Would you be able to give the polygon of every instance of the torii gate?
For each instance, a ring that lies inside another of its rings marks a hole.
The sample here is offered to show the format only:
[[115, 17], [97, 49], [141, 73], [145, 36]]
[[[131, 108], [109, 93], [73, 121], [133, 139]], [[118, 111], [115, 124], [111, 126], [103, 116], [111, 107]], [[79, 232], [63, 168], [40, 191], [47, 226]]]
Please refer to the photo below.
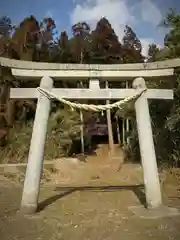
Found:
[[[0, 64], [4, 66], [11, 67], [12, 74], [17, 78], [24, 79], [40, 79], [40, 87], [49, 91], [57, 95], [61, 98], [70, 99], [122, 99], [132, 96], [136, 94], [146, 87], [144, 78], [163, 78], [173, 76], [174, 72], [173, 68], [180, 65], [180, 59], [144, 64], [102, 65], [63, 64], [38, 63], [0, 58]], [[10, 97], [14, 99], [33, 99], [38, 98], [31, 142], [25, 179], [21, 205], [21, 210], [27, 213], [33, 213], [37, 210], [40, 185], [40, 181], [43, 164], [44, 152], [44, 148], [46, 137], [47, 127], [51, 104], [51, 100], [39, 92], [34, 88], [11, 88]], [[162, 200], [155, 152], [148, 103], [148, 99], [173, 99], [173, 91], [165, 89], [148, 89], [135, 101], [135, 109], [141, 157], [141, 159], [144, 175], [144, 179], [146, 199], [148, 208], [159, 208], [162, 204]], [[59, 89], [53, 88], [53, 79], [70, 79], [79, 80], [90, 79], [90, 89]], [[133, 89], [99, 89], [99, 81], [100, 79], [122, 81], [131, 79], [135, 79], [133, 83]]]

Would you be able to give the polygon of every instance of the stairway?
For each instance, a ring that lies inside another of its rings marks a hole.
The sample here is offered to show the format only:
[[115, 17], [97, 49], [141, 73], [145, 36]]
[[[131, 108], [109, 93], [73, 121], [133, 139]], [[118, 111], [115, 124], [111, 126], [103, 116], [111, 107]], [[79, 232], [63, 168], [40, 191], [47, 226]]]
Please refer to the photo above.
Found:
[[120, 144], [114, 144], [114, 150], [113, 155], [110, 151], [109, 148], [109, 144], [99, 144], [97, 147], [96, 151], [94, 152], [96, 152], [96, 156], [107, 158], [117, 158], [121, 156], [122, 154], [122, 150], [120, 146], [118, 145]]
[[103, 157], [101, 156], [108, 157], [109, 155], [109, 145], [107, 144], [98, 144], [96, 150], [95, 149], [96, 155], [97, 156]]

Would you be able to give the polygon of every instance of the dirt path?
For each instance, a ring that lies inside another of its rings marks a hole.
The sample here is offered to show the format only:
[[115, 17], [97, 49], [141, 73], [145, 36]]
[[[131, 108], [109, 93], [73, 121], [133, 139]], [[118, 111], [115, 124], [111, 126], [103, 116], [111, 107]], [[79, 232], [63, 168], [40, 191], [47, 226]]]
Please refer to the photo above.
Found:
[[[121, 239], [126, 240], [156, 239], [161, 240], [175, 239], [180, 239], [180, 216], [171, 218], [163, 218], [150, 220], [142, 219], [134, 215], [127, 207], [137, 205], [143, 204], [144, 196], [142, 192], [142, 174], [140, 166], [129, 164], [125, 164], [120, 172], [116, 172], [119, 162], [112, 161], [107, 158], [96, 158], [91, 157], [88, 163], [64, 163], [66, 164], [59, 163], [59, 168], [61, 171], [55, 172], [52, 177], [52, 181], [42, 186], [40, 197], [40, 206], [39, 211], [36, 215], [27, 217], [21, 216], [17, 211], [19, 207], [21, 194], [21, 185], [14, 184], [6, 179], [0, 179], [0, 239], [3, 240], [33, 240], [37, 239], [50, 240], [59, 240], [64, 239], [71, 240], [84, 240], [88, 239], [105, 240], [117, 240]], [[179, 182], [175, 180], [174, 175], [170, 174], [165, 184], [164, 191], [164, 200], [166, 205], [172, 206], [180, 208]]]

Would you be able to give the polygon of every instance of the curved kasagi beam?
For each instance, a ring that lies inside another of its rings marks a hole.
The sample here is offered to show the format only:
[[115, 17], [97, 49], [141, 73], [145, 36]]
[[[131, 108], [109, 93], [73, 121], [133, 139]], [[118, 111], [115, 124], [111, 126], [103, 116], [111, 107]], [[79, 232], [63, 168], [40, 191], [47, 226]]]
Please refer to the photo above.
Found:
[[148, 63], [143, 63], [123, 64], [71, 64], [53, 63], [39, 62], [25, 61], [12, 59], [1, 57], [0, 58], [0, 66], [1, 66], [20, 69], [39, 70], [97, 70], [101, 71], [106, 70], [112, 71], [117, 70], [125, 71], [127, 70], [131, 71], [136, 70], [154, 70], [163, 69], [176, 68], [180, 67], [180, 58], [168, 60], [154, 62]]

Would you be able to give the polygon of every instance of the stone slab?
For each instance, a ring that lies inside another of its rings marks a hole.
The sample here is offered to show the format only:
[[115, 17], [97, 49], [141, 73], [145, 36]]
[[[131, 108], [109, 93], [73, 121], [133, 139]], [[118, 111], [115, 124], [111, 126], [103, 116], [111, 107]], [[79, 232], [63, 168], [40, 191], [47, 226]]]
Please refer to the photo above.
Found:
[[166, 206], [162, 206], [158, 208], [156, 208], [148, 209], [143, 206], [130, 206], [128, 209], [135, 214], [135, 216], [145, 219], [155, 219], [167, 217], [171, 217], [180, 216], [180, 211], [178, 209]]

